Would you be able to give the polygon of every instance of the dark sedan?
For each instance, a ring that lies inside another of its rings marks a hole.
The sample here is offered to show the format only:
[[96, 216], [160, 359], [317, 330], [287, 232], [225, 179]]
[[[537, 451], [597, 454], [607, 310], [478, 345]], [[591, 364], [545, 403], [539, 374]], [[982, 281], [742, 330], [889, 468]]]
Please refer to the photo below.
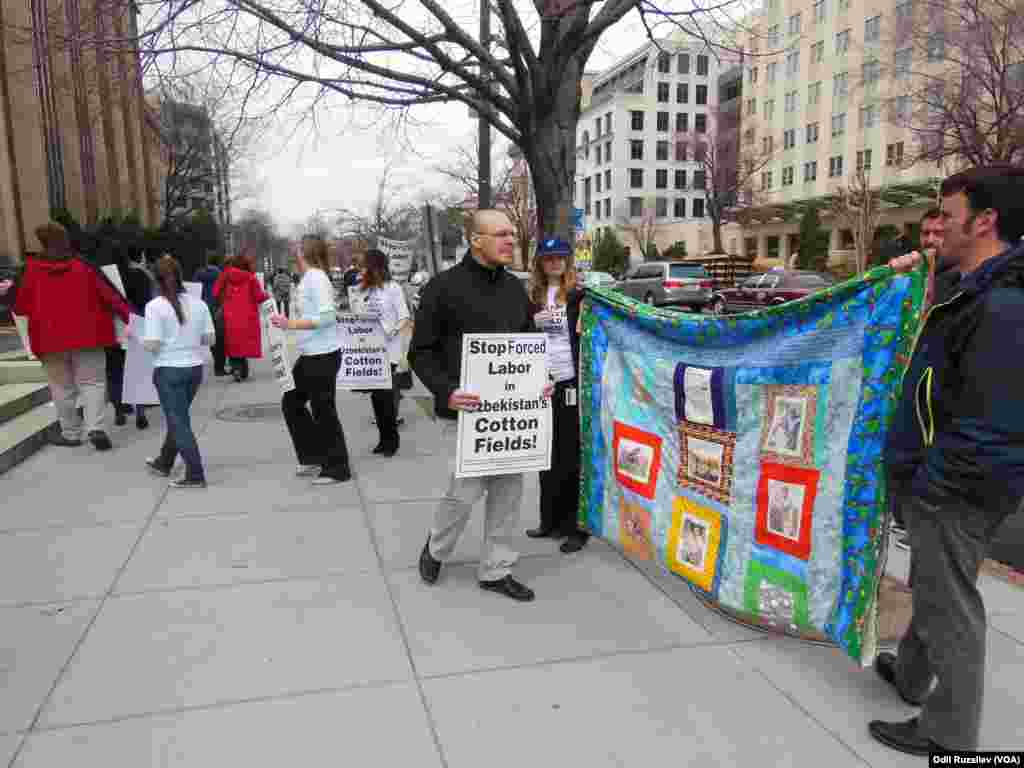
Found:
[[712, 299], [711, 309], [714, 314], [726, 314], [750, 311], [778, 305], [790, 301], [802, 298], [829, 287], [834, 284], [834, 280], [829, 274], [797, 270], [783, 271], [779, 270], [750, 276], [737, 287], [717, 291]]

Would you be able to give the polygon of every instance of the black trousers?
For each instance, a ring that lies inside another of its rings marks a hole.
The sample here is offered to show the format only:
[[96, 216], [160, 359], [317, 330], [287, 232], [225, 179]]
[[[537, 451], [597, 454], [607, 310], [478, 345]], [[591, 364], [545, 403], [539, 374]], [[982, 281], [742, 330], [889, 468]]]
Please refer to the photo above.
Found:
[[249, 363], [248, 358], [237, 357], [232, 357], [230, 360], [232, 368], [232, 373], [243, 379], [247, 379], [249, 376]]
[[319, 355], [300, 355], [293, 369], [295, 388], [282, 397], [282, 408], [299, 463], [305, 465], [321, 465], [323, 476], [347, 479], [350, 473], [349, 460], [345, 438], [336, 407], [336, 380], [341, 360], [341, 351]]
[[[115, 410], [122, 410], [126, 407], [123, 402], [123, 391], [126, 355], [126, 351], [119, 346], [105, 348], [106, 364], [106, 376], [108, 401], [114, 406]], [[135, 410], [140, 414], [144, 414], [145, 406], [138, 405]], [[132, 407], [128, 407], [129, 413]]]
[[587, 535], [580, 530], [577, 522], [580, 494], [580, 438], [578, 405], [566, 405], [566, 389], [577, 388], [577, 379], [557, 383], [552, 398], [552, 456], [551, 469], [540, 472], [540, 528], [558, 531], [562, 535]]
[[397, 446], [399, 442], [399, 436], [397, 424], [397, 407], [399, 392], [395, 377], [397, 366], [393, 363], [391, 366], [393, 387], [389, 390], [371, 390], [371, 402], [379, 433], [381, 444]]
[[214, 371], [222, 374], [225, 370], [225, 365], [226, 359], [223, 334], [218, 334], [214, 345], [212, 348], [212, 354], [214, 362]]

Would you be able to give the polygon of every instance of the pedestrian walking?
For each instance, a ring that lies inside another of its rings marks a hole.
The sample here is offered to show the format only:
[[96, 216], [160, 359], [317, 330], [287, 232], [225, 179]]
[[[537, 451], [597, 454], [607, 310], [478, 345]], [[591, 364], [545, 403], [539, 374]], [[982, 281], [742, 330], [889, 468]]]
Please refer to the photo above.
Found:
[[286, 269], [280, 268], [274, 279], [273, 286], [275, 297], [284, 317], [290, 317], [290, 297], [292, 286], [292, 282], [291, 277]]
[[[424, 583], [436, 584], [443, 564], [452, 556], [476, 502], [486, 495], [483, 545], [478, 570], [479, 587], [522, 601], [534, 600], [534, 592], [510, 575], [517, 554], [499, 546], [494, 537], [508, 519], [518, 511], [522, 500], [523, 474], [512, 474], [458, 479], [454, 474], [457, 437], [457, 412], [478, 410], [481, 400], [478, 394], [459, 389], [463, 335], [467, 333], [515, 333], [536, 331], [525, 289], [517, 278], [506, 271], [514, 259], [515, 231], [506, 214], [495, 210], [479, 210], [469, 222], [470, 249], [460, 264], [434, 277], [423, 289], [408, 357], [414, 371], [434, 395], [436, 416], [441, 420], [441, 449], [450, 457], [451, 473], [447, 489], [440, 503], [420, 557], [419, 570]], [[548, 386], [543, 393], [550, 397], [552, 387]]]
[[323, 238], [308, 236], [303, 239], [298, 261], [301, 279], [297, 289], [297, 318], [275, 315], [271, 321], [278, 328], [297, 331], [297, 345], [299, 356], [293, 368], [294, 389], [283, 395], [282, 409], [298, 460], [297, 475], [313, 477], [314, 485], [327, 485], [350, 481], [351, 477], [349, 458], [344, 434], [338, 415], [336, 401], [337, 376], [341, 365], [340, 337], [338, 332], [333, 286], [326, 272], [329, 267], [327, 247]]
[[145, 460], [152, 473], [168, 478], [179, 453], [185, 463], [186, 471], [183, 478], [171, 480], [170, 485], [179, 488], [206, 488], [206, 480], [200, 451], [191, 423], [190, 408], [202, 384], [203, 364], [202, 347], [215, 344], [215, 332], [212, 317], [205, 302], [190, 295], [184, 288], [180, 265], [173, 257], [166, 255], [157, 261], [156, 276], [159, 295], [146, 305], [143, 344], [154, 356], [154, 383], [166, 421], [167, 431], [159, 456]]
[[[128, 405], [123, 402], [124, 375], [126, 359], [126, 351], [119, 343], [105, 349], [108, 398], [113, 407], [115, 415], [115, 425], [122, 426], [126, 423], [128, 414], [135, 413], [137, 429], [144, 430], [149, 426], [145, 404]], [[147, 273], [140, 268], [141, 254], [138, 250], [125, 248], [118, 252], [117, 266], [125, 291], [127, 300], [134, 315], [144, 316], [146, 306], [153, 297], [153, 285]]]
[[262, 355], [259, 306], [269, 298], [255, 275], [252, 259], [248, 254], [242, 253], [230, 261], [214, 286], [214, 297], [220, 301], [223, 307], [226, 356], [230, 358], [232, 373], [236, 382], [245, 381], [249, 375], [249, 359], [259, 359]]
[[213, 261], [206, 259], [204, 265], [195, 271], [193, 280], [202, 284], [202, 299], [213, 317], [217, 336], [216, 341], [211, 350], [214, 363], [214, 375], [219, 377], [227, 375], [224, 343], [225, 339], [222, 309], [214, 294], [214, 288], [221, 274], [221, 270]]
[[1024, 322], [1024, 167], [992, 166], [968, 170], [945, 179], [940, 188], [943, 226], [942, 254], [955, 262], [961, 277], [952, 295], [934, 304], [924, 319], [903, 383], [902, 396], [886, 446], [886, 464], [892, 467], [889, 491], [901, 506], [911, 538], [912, 620], [896, 654], [879, 654], [875, 670], [907, 703], [922, 707], [920, 715], [905, 722], [872, 721], [868, 728], [875, 739], [899, 751], [924, 755], [936, 750], [977, 750], [985, 679], [986, 612], [977, 583], [980, 566], [1002, 521], [1019, 508], [1024, 497], [1024, 411], [1018, 403], [1024, 383], [1024, 335], [1015, 332]]
[[398, 428], [398, 402], [400, 395], [397, 376], [397, 369], [402, 356], [401, 334], [410, 323], [410, 316], [401, 286], [391, 279], [387, 255], [377, 249], [371, 249], [365, 254], [361, 283], [353, 289], [358, 298], [358, 304], [365, 308], [366, 313], [379, 318], [387, 338], [387, 349], [392, 375], [392, 388], [388, 390], [372, 390], [370, 395], [375, 420], [379, 433], [379, 443], [373, 450], [374, 454], [392, 457], [397, 453], [400, 443]]
[[547, 335], [548, 371], [555, 383], [552, 401], [552, 457], [550, 470], [540, 472], [540, 525], [525, 532], [531, 538], [565, 538], [559, 549], [566, 554], [578, 551], [586, 545], [588, 535], [578, 527], [580, 472], [580, 434], [577, 398], [579, 341], [577, 327], [583, 292], [577, 288], [576, 272], [571, 263], [572, 249], [566, 241], [550, 237], [539, 242], [530, 279], [529, 296], [535, 325]]
[[[99, 270], [87, 263], [74, 252], [66, 230], [60, 224], [50, 223], [36, 229], [36, 235], [43, 246], [43, 253], [28, 258], [12, 311], [27, 318], [30, 346], [43, 363], [61, 426], [61, 437], [51, 441], [57, 446], [77, 446], [82, 444], [83, 429], [94, 447], [101, 451], [112, 449], [112, 443], [104, 428], [106, 397], [106, 348], [115, 344], [114, 315], [127, 324], [130, 318], [130, 307], [117, 290]], [[76, 404], [80, 395], [83, 406], [81, 414]]]

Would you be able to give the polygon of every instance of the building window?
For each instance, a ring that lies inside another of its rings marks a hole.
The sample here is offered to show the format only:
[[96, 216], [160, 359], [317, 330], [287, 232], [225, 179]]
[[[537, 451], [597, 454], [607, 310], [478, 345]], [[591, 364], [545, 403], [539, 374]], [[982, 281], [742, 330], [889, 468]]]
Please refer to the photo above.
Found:
[[833, 81], [833, 98], [845, 98], [848, 94], [848, 84], [849, 80], [847, 71], [834, 76]]
[[643, 140], [630, 140], [630, 160], [643, 160], [643, 153], [644, 144]]
[[678, 74], [689, 74], [690, 70], [690, 54], [682, 53], [677, 56], [677, 70]]
[[677, 113], [676, 118], [676, 131], [679, 133], [686, 133], [689, 129], [688, 113]]
[[904, 144], [903, 141], [887, 145], [886, 152], [886, 166], [901, 166], [903, 162], [904, 148]]
[[785, 94], [785, 112], [789, 113], [796, 112], [798, 105], [798, 91], [792, 91]]
[[696, 114], [694, 117], [694, 131], [698, 134], [703, 134], [707, 133], [707, 118], [706, 114]]
[[835, 178], [843, 176], [843, 156], [832, 156], [829, 161], [829, 178]]
[[765, 155], [770, 155], [773, 151], [773, 136], [770, 135], [762, 137], [762, 153]]
[[761, 187], [762, 191], [767, 191], [771, 190], [773, 181], [772, 176], [772, 171], [766, 171], [761, 173]]
[[676, 170], [674, 174], [674, 187], [678, 190], [684, 190], [686, 187], [686, 177], [687, 173], [686, 170]]
[[823, 62], [824, 52], [824, 41], [820, 41], [811, 45], [811, 64], [818, 64]]
[[849, 10], [850, 6], [850, 0], [838, 0], [838, 7], [840, 11], [845, 11]]
[[612, 133], [612, 113], [608, 113], [605, 117], [605, 133]]
[[766, 74], [768, 83], [772, 83], [775, 82], [777, 74], [777, 62], [769, 62], [766, 66]]
[[704, 218], [704, 213], [705, 203], [704, 199], [699, 198], [692, 200], [691, 204], [692, 208], [692, 218]]
[[756, 66], [749, 69], [749, 81], [752, 83], [758, 83], [759, 67]]
[[675, 158], [676, 162], [686, 162], [688, 153], [688, 144], [684, 141], [677, 141], [675, 145]]
[[708, 97], [708, 86], [704, 85], [697, 85], [695, 91], [695, 103], [698, 105], [706, 105]]
[[799, 71], [799, 49], [788, 54], [786, 58], [786, 76], [791, 77], [797, 75]]
[[607, 170], [604, 172], [605, 186], [606, 191], [611, 191], [612, 183], [612, 174], [611, 170]]
[[774, 111], [774, 99], [767, 99], [764, 104], [763, 114], [766, 121], [770, 121], [773, 119]]
[[744, 131], [744, 144], [748, 145], [752, 145], [755, 140], [755, 131], [751, 128], [749, 128]]
[[642, 131], [644, 128], [644, 112], [640, 110], [630, 110], [631, 126], [632, 130], [637, 130]]
[[910, 72], [912, 57], [912, 50], [909, 48], [894, 52], [894, 76], [897, 78], [905, 78], [909, 76]]
[[662, 52], [658, 56], [657, 62], [658, 72], [661, 73], [669, 73], [670, 71], [671, 58], [670, 54]]
[[863, 63], [862, 68], [862, 77], [866, 86], [872, 86], [876, 85], [880, 77], [880, 62], [877, 60], [868, 60]]
[[668, 161], [669, 157], [669, 141], [656, 141], [656, 161]]
[[643, 200], [639, 197], [629, 197], [629, 214], [632, 219], [643, 215]]
[[784, 187], [792, 185], [794, 180], [794, 167], [791, 165], [783, 168], [782, 173], [782, 186]]
[[913, 9], [912, 0], [904, 0], [896, 4], [894, 11], [894, 16], [898, 23], [904, 23], [911, 20], [913, 13]]
[[595, 148], [595, 162], [598, 166], [601, 164], [602, 150], [602, 145], [596, 143]]
[[685, 104], [688, 103], [688, 97], [689, 91], [688, 84], [684, 83], [678, 83], [676, 90], [676, 99], [677, 103]]
[[876, 105], [869, 105], [860, 108], [859, 120], [861, 129], [871, 128], [878, 124], [878, 110]]
[[630, 188], [635, 189], [643, 189], [643, 169], [630, 169]]
[[881, 20], [880, 14], [865, 20], [865, 32], [864, 39], [866, 44], [878, 42], [880, 38]]
[[802, 13], [797, 13], [789, 17], [788, 24], [788, 35], [799, 35], [801, 31], [801, 21]]
[[776, 24], [769, 27], [767, 35], [768, 38], [767, 43], [769, 49], [777, 49], [779, 46], [780, 36], [779, 29], [779, 25]]
[[693, 188], [697, 190], [704, 190], [706, 187], [706, 172], [702, 170], [694, 171], [693, 178]]
[[685, 218], [686, 214], [686, 198], [676, 198], [674, 201], [674, 207], [673, 214], [675, 218]]
[[705, 55], [698, 55], [696, 58], [696, 72], [697, 76], [707, 76], [709, 73], [709, 57]]
[[656, 218], [666, 218], [668, 215], [668, 200], [664, 197], [656, 197]]
[[926, 44], [927, 48], [927, 61], [932, 62], [940, 61], [944, 58], [945, 50], [945, 42], [944, 33], [940, 31], [929, 34]]
[[897, 121], [907, 121], [910, 117], [910, 97], [906, 95], [897, 97], [894, 101], [894, 116]]
[[821, 81], [814, 82], [808, 86], [808, 106], [815, 106], [819, 104], [821, 91]]
[[810, 161], [804, 163], [804, 179], [805, 183], [815, 181], [817, 177], [817, 165], [816, 161]]
[[872, 166], [872, 149], [867, 149], [856, 152], [856, 167], [858, 171], [870, 171]]
[[826, 5], [825, 0], [818, 0], [814, 3], [813, 10], [815, 24], [822, 24], [826, 18]]
[[589, 132], [585, 131], [584, 130], [582, 138], [582, 146], [584, 154], [584, 159], [589, 159], [589, 142], [590, 144]]
[[851, 30], [847, 29], [836, 34], [835, 39], [835, 46], [837, 55], [844, 55], [848, 52], [850, 45], [850, 38]]
[[657, 85], [657, 101], [660, 103], [668, 103], [670, 98], [670, 87], [669, 83], [663, 82], [659, 82]]
[[784, 149], [788, 150], [795, 147], [795, 129], [788, 129], [784, 131]]
[[598, 117], [594, 122], [596, 138], [600, 138], [602, 134], [602, 120]]
[[831, 136], [834, 138], [839, 137], [845, 134], [846, 120], [846, 113], [832, 115], [831, 122]]
[[814, 122], [806, 125], [806, 143], [808, 144], [817, 143], [819, 136], [820, 123]]
[[606, 163], [610, 163], [612, 160], [612, 142], [608, 140], [605, 144], [605, 150], [604, 154]]
[[602, 193], [602, 175], [597, 173], [594, 177], [594, 181], [596, 193]]
[[657, 112], [657, 131], [662, 132], [669, 132], [669, 112]]
[[756, 98], [751, 98], [747, 100], [746, 107], [746, 114], [749, 116], [753, 116], [756, 114], [757, 108]]
[[588, 215], [590, 214], [592, 197], [592, 181], [590, 177], [584, 178], [584, 206]]
[[611, 218], [611, 198], [606, 198], [604, 201], [604, 214], [605, 218]]

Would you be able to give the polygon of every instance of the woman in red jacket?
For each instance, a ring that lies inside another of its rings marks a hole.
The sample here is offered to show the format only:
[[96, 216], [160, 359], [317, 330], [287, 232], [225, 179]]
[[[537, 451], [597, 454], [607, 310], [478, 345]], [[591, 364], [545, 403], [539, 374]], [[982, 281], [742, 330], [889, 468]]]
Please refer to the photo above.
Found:
[[225, 353], [231, 360], [231, 369], [236, 382], [247, 379], [249, 374], [248, 359], [262, 357], [259, 305], [269, 298], [254, 273], [251, 257], [245, 253], [231, 259], [214, 286], [214, 297], [223, 305], [225, 345]]
[[97, 450], [108, 450], [113, 446], [104, 429], [104, 415], [106, 403], [105, 348], [116, 344], [113, 316], [117, 315], [125, 323], [129, 322], [130, 307], [113, 286], [99, 271], [76, 256], [66, 232], [60, 225], [51, 223], [38, 228], [35, 234], [45, 249], [43, 255], [28, 258], [24, 275], [18, 288], [13, 313], [27, 317], [30, 346], [44, 365], [63, 434], [54, 444], [64, 446], [76, 446], [82, 444], [83, 422], [77, 411], [77, 401], [80, 394], [84, 407], [84, 427], [90, 441]]

